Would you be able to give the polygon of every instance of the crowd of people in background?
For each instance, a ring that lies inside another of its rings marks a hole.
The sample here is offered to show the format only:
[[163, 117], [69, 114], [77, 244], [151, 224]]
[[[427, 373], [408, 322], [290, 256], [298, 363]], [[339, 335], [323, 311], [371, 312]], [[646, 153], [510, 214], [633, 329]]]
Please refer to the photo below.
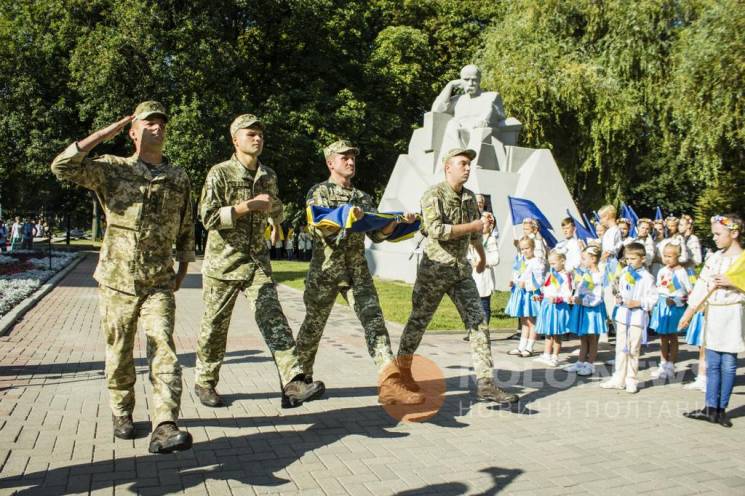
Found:
[[[659, 364], [651, 374], [653, 380], [675, 379], [679, 339], [699, 348], [699, 364], [696, 380], [684, 387], [706, 392], [706, 408], [686, 413], [686, 417], [732, 426], [725, 410], [734, 384], [736, 354], [745, 351], [743, 303], [745, 294], [730, 272], [730, 268], [742, 264], [743, 242], [743, 219], [735, 214], [711, 217], [712, 238], [718, 251], [704, 250], [694, 231], [691, 215], [669, 216], [664, 221], [641, 218], [634, 226], [628, 218], [617, 218], [617, 210], [609, 204], [600, 210], [596, 226], [597, 238], [578, 239], [575, 220], [569, 216], [562, 221], [563, 240], [550, 249], [540, 231], [540, 223], [534, 218], [524, 218], [522, 238], [514, 240], [519, 252], [512, 267], [511, 294], [505, 313], [519, 319], [521, 335], [519, 345], [507, 354], [518, 357], [533, 357], [535, 342], [544, 338], [544, 351], [535, 360], [551, 367], [559, 367], [562, 340], [571, 335], [579, 336], [581, 343], [578, 360], [564, 367], [566, 371], [586, 376], [594, 375], [599, 340], [615, 332], [614, 374], [600, 387], [638, 392], [640, 351], [653, 334], [660, 338]], [[478, 282], [484, 276], [473, 273]], [[488, 323], [489, 312], [485, 305], [485, 315]]]
[[34, 239], [43, 238], [49, 236], [49, 228], [46, 222], [29, 217], [24, 217], [16, 216], [13, 221], [6, 222], [0, 218], [0, 252], [4, 253], [9, 252], [14, 252], [20, 250], [33, 250], [34, 244]]

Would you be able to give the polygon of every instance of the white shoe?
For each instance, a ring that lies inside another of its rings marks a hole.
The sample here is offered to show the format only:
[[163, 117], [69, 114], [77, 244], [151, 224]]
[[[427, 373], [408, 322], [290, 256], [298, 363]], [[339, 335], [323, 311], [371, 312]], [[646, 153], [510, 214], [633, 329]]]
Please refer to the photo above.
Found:
[[563, 368], [566, 372], [573, 372], [578, 373], [584, 366], [584, 364], [580, 362], [575, 362], [573, 363], [568, 365]]
[[552, 365], [551, 358], [551, 356], [544, 353], [534, 359], [534, 361], [544, 364], [548, 365]]
[[668, 376], [668, 373], [667, 362], [664, 362], [660, 364], [660, 365], [656, 370], [652, 372], [651, 377], [651, 378], [656, 380], [659, 379], [663, 379], [663, 380], [670, 376]]
[[625, 389], [626, 392], [629, 393], [634, 394], [638, 392], [638, 387], [636, 383], [634, 382], [627, 382]]
[[579, 356], [581, 351], [578, 347], [578, 349], [575, 349], [571, 354], [571, 356]]
[[600, 384], [600, 387], [604, 389], [625, 389], [624, 385], [623, 385], [612, 378], [613, 379], [611, 379]]
[[558, 356], [554, 355], [552, 355], [549, 360], [550, 360], [550, 364], [554, 367], [558, 367], [560, 362]]
[[590, 363], [585, 363], [582, 368], [581, 368], [577, 371], [577, 375], [582, 376], [590, 376], [595, 374], [595, 368], [594, 364]]
[[683, 388], [687, 390], [697, 390], [702, 392], [706, 392], [706, 378], [698, 375], [694, 381], [690, 383], [684, 385]]
[[606, 364], [611, 366], [615, 364], [615, 360], [614, 359], [610, 359], [610, 360], [605, 361], [605, 365]]

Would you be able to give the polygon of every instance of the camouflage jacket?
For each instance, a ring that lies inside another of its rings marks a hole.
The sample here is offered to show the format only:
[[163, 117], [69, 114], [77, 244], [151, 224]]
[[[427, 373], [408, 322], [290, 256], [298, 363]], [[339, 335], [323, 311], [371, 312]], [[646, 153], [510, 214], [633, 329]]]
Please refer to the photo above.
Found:
[[73, 143], [53, 160], [52, 170], [59, 179], [68, 180], [95, 191], [106, 215], [107, 226], [94, 278], [102, 285], [124, 292], [137, 295], [156, 289], [171, 289], [176, 281], [173, 266], [172, 245], [176, 245], [175, 259], [181, 262], [194, 261], [194, 231], [190, 181], [185, 171], [165, 161], [157, 167], [149, 167], [136, 156], [122, 157], [107, 155], [91, 159]]
[[[209, 231], [202, 272], [209, 277], [224, 280], [245, 280], [251, 277], [257, 265], [268, 275], [271, 275], [271, 267], [264, 235], [267, 222], [278, 225], [283, 221], [283, 206], [278, 196], [277, 175], [272, 169], [260, 163], [255, 171], [250, 171], [233, 155], [230, 160], [218, 164], [212, 167], [206, 177], [200, 200], [200, 215], [205, 228]], [[233, 213], [234, 206], [259, 194], [267, 194], [273, 199], [270, 213], [253, 211], [238, 219]]]
[[[309, 231], [313, 239], [313, 250], [311, 270], [317, 270], [330, 271], [341, 274], [350, 274], [359, 270], [368, 271], [367, 263], [364, 255], [365, 247], [365, 235], [367, 234], [373, 242], [380, 242], [385, 240], [387, 236], [380, 231], [370, 231], [366, 233], [354, 232], [348, 232], [343, 239], [337, 240], [337, 232], [328, 233], [317, 227], [309, 226]], [[353, 187], [349, 188], [343, 187], [330, 180], [312, 186], [306, 197], [306, 207], [317, 206], [335, 208], [345, 204], [356, 206], [367, 212], [376, 212], [372, 197], [368, 194]]]
[[471, 240], [481, 240], [481, 233], [474, 233], [458, 238], [452, 238], [452, 226], [472, 222], [480, 217], [474, 193], [464, 187], [460, 194], [456, 193], [447, 182], [443, 181], [427, 190], [421, 198], [423, 228], [427, 234], [428, 238], [425, 248], [425, 255], [431, 260], [439, 263], [457, 266], [464, 277], [470, 277], [472, 270], [467, 258], [468, 247]]

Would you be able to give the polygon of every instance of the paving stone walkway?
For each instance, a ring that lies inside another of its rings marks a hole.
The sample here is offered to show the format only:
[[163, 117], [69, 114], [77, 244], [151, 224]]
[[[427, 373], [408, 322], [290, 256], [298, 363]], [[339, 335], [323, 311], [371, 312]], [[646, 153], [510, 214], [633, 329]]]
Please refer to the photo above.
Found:
[[[264, 494], [349, 494], [353, 495], [474, 494], [745, 494], [745, 376], [741, 367], [731, 406], [735, 426], [731, 429], [684, 419], [680, 413], [703, 405], [703, 393], [683, 390], [679, 380], [691, 380], [690, 372], [681, 373], [676, 383], [657, 384], [648, 378], [656, 359], [657, 345], [648, 347], [643, 358], [643, 388], [637, 395], [598, 389], [597, 383], [610, 372], [603, 367], [595, 378], [582, 378], [523, 359], [508, 357], [505, 353], [515, 341], [493, 340], [498, 380], [523, 396], [518, 408], [502, 409], [472, 400], [468, 346], [459, 335], [426, 335], [419, 353], [435, 361], [445, 373], [448, 391], [443, 409], [431, 420], [421, 424], [397, 424], [376, 402], [375, 368], [365, 349], [360, 326], [349, 309], [337, 306], [331, 317], [317, 358], [316, 377], [327, 382], [327, 398], [290, 410], [280, 409], [276, 372], [244, 298], [236, 306], [219, 390], [230, 405], [216, 410], [201, 406], [193, 394], [195, 347], [201, 312], [201, 276], [195, 263], [177, 297], [176, 344], [185, 373], [181, 424], [194, 435], [194, 449], [180, 454], [155, 456], [147, 453], [150, 425], [147, 412], [148, 384], [144, 342], [141, 332], [136, 344], [138, 378], [135, 417], [138, 436], [134, 441], [114, 440], [103, 374], [104, 345], [99, 326], [96, 284], [91, 277], [97, 257], [90, 255], [0, 341], [0, 494]], [[304, 312], [300, 293], [280, 286], [280, 297], [291, 326], [297, 331]], [[688, 370], [698, 356], [691, 347], [682, 346], [681, 370]], [[391, 325], [392, 338], [396, 347], [401, 326]], [[611, 359], [609, 350], [602, 352], [601, 359]], [[579, 344], [570, 340], [568, 352]]]

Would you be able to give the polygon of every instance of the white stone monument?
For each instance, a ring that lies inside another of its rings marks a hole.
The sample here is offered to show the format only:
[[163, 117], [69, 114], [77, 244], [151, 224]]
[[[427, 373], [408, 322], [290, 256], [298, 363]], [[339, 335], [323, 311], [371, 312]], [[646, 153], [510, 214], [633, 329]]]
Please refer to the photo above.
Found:
[[[425, 114], [423, 126], [413, 132], [407, 153], [399, 156], [380, 203], [379, 211], [421, 212], [420, 197], [429, 187], [445, 179], [440, 156], [455, 146], [465, 146], [476, 151], [477, 155], [466, 187], [475, 192], [488, 195], [499, 230], [500, 263], [495, 269], [499, 289], [507, 289], [510, 278], [512, 262], [517, 252], [512, 239], [523, 235], [521, 226], [512, 226], [507, 195], [533, 200], [552, 224], [557, 239], [562, 239], [560, 225], [568, 208], [576, 219], [581, 217], [549, 149], [530, 149], [516, 146], [521, 126], [517, 119], [505, 117], [501, 97], [496, 92], [482, 92], [480, 88], [480, 72], [476, 66], [465, 66], [461, 72], [461, 80], [451, 81], [434, 102], [432, 111]], [[396, 243], [367, 243], [366, 256], [372, 273], [381, 278], [414, 282], [425, 239], [419, 233], [412, 239]], [[465, 91], [462, 95], [453, 95], [454, 90], [460, 87]]]

